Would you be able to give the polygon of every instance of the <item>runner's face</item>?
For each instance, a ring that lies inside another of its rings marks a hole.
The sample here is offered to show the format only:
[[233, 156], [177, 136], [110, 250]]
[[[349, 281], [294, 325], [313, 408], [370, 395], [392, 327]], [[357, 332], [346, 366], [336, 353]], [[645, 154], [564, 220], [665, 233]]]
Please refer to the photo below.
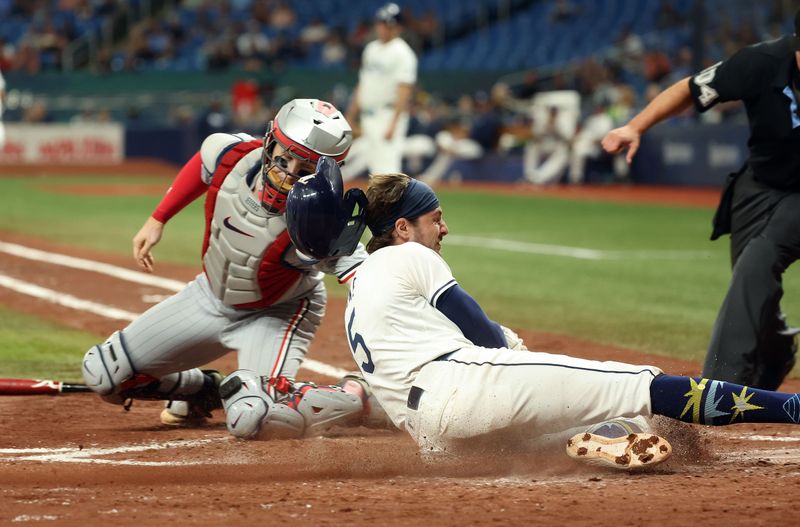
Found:
[[439, 207], [418, 217], [415, 222], [409, 222], [409, 229], [410, 237], [408, 241], [413, 241], [425, 246], [439, 253], [441, 249], [441, 241], [449, 232], [447, 225], [443, 218], [443, 210]]

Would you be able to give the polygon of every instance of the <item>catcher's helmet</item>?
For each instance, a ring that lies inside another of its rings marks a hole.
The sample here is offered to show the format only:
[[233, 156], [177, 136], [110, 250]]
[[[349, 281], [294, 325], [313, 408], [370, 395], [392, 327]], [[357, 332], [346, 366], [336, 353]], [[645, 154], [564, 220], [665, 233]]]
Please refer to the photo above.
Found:
[[289, 235], [297, 250], [306, 256], [319, 260], [326, 258], [350, 255], [355, 249], [366, 226], [366, 216], [367, 198], [360, 189], [352, 189], [343, 194], [343, 183], [339, 166], [333, 158], [323, 156], [318, 160], [315, 174], [301, 178], [288, 193], [286, 209], [286, 222]]
[[264, 140], [262, 163], [262, 174], [263, 186], [261, 198], [262, 204], [267, 211], [278, 214], [284, 212], [287, 193], [295, 181], [310, 172], [294, 174], [290, 172], [282, 161], [273, 154], [276, 145], [280, 145], [283, 151], [295, 158], [310, 163], [315, 163], [323, 156], [329, 156], [338, 163], [342, 162], [347, 154], [352, 143], [352, 129], [340, 111], [330, 103], [316, 99], [295, 99], [284, 105], [268, 125]]

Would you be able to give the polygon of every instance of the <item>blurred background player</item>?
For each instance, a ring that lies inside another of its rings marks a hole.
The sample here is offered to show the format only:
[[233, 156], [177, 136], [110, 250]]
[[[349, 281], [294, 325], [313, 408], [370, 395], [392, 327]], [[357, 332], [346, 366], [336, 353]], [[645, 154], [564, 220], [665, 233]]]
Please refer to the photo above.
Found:
[[400, 172], [405, 140], [409, 124], [409, 107], [417, 77], [417, 57], [413, 50], [400, 36], [402, 29], [402, 14], [397, 4], [389, 3], [380, 8], [375, 15], [375, 31], [378, 38], [367, 44], [363, 52], [358, 82], [353, 92], [347, 114], [348, 122], [358, 122], [361, 134], [354, 144], [352, 151], [342, 175], [346, 181], [358, 176], [366, 169], [371, 173], [384, 172]]
[[[195, 199], [205, 195], [206, 219], [202, 273], [178, 293], [151, 308], [126, 327], [86, 353], [82, 370], [86, 384], [109, 402], [120, 404], [136, 398], [173, 400], [160, 415], [164, 424], [187, 424], [204, 418], [224, 400], [228, 430], [237, 437], [303, 436], [331, 423], [358, 421], [363, 409], [361, 395], [353, 395], [335, 387], [318, 387], [293, 381], [324, 315], [327, 297], [322, 273], [334, 274], [340, 283], [347, 284], [366, 254], [360, 243], [353, 254], [320, 262], [296, 250], [289, 238], [284, 215], [287, 193], [299, 179], [315, 172], [316, 163], [323, 154], [341, 164], [351, 145], [353, 131], [341, 113], [330, 103], [315, 99], [295, 99], [284, 105], [269, 124], [263, 141], [246, 134], [212, 134], [180, 171], [169, 190], [133, 240], [133, 254], [139, 266], [149, 273], [154, 269], [153, 247], [160, 242], [166, 222]], [[198, 369], [232, 350], [236, 351], [239, 369], [223, 381], [217, 372]]]
[[604, 150], [615, 154], [627, 150], [627, 161], [631, 162], [638, 151], [642, 134], [662, 120], [680, 113], [692, 106], [701, 113], [720, 103], [737, 100], [744, 101], [750, 126], [749, 157], [738, 173], [730, 174], [714, 219], [712, 241], [725, 234], [731, 234], [731, 260], [733, 271], [728, 291], [715, 322], [702, 375], [768, 389], [777, 389], [795, 364], [797, 329], [789, 328], [779, 305], [783, 294], [782, 277], [786, 269], [800, 257], [800, 114], [800, 13], [798, 9], [794, 18], [795, 34], [744, 47], [726, 60], [713, 65], [691, 77], [681, 79], [660, 94], [627, 124], [609, 132], [603, 140]]

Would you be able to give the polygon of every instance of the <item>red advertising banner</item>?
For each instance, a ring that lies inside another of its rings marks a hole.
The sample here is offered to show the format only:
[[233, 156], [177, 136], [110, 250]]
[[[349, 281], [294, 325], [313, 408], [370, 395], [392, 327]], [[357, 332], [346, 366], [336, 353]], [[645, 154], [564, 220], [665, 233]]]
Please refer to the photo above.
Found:
[[44, 124], [28, 124], [6, 123], [6, 142], [0, 149], [0, 164], [116, 164], [124, 161], [124, 127], [118, 123]]

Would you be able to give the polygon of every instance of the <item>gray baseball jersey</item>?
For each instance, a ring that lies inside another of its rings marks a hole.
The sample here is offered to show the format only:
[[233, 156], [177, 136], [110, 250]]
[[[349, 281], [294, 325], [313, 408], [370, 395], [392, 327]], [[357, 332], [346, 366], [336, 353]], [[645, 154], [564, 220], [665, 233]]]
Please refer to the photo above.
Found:
[[319, 263], [307, 261], [299, 257], [287, 235], [284, 215], [268, 215], [253, 192], [255, 176], [260, 173], [262, 149], [259, 141], [245, 134], [214, 134], [206, 139], [201, 147], [202, 173], [198, 174], [209, 187], [206, 198], [207, 222], [203, 256], [204, 272], [175, 295], [151, 308], [123, 330], [127, 351], [136, 372], [157, 376], [201, 366], [233, 350], [237, 352], [239, 366], [269, 377], [282, 375], [293, 380], [325, 312], [326, 292], [322, 279], [325, 273], [336, 275], [340, 283], [347, 283], [367, 254], [360, 244], [353, 255]]

